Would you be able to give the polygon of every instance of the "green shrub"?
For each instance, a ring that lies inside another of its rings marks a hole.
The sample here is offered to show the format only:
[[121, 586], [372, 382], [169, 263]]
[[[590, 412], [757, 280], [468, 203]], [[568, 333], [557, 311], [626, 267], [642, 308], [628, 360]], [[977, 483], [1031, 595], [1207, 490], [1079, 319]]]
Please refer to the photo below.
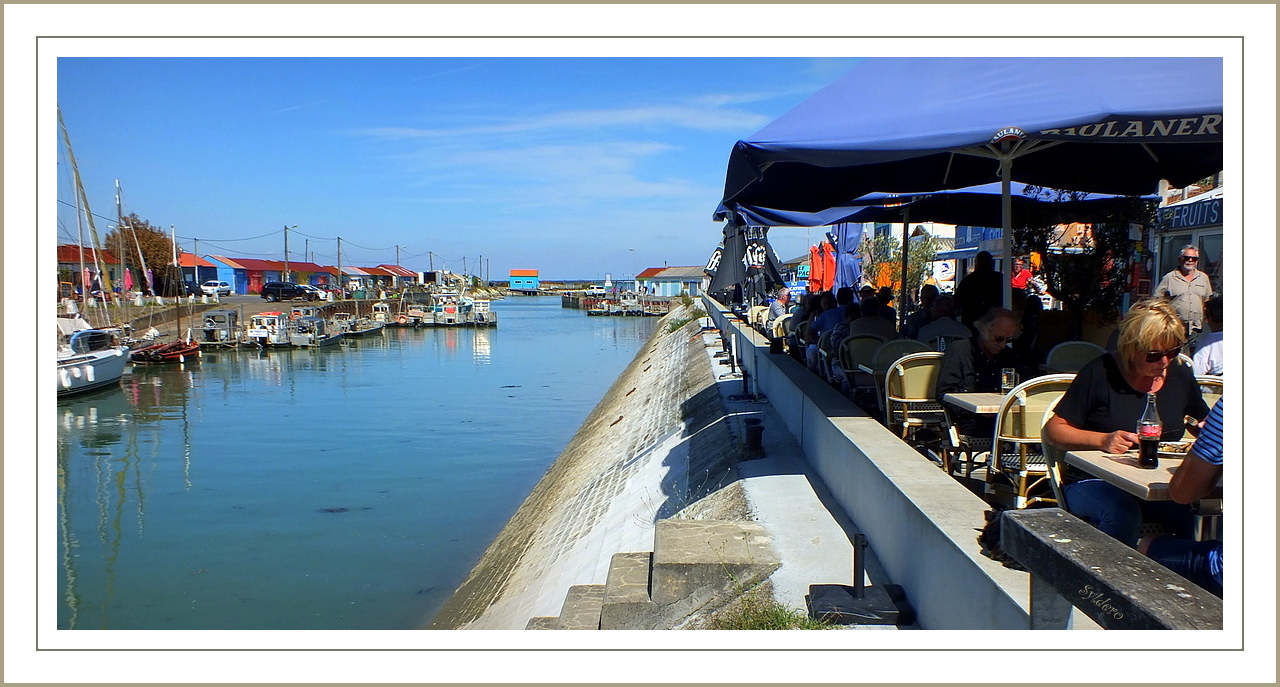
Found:
[[700, 309], [696, 309], [686, 316], [682, 317], [678, 317], [672, 320], [667, 324], [666, 333], [673, 333], [680, 330], [688, 323], [705, 317], [706, 313]]

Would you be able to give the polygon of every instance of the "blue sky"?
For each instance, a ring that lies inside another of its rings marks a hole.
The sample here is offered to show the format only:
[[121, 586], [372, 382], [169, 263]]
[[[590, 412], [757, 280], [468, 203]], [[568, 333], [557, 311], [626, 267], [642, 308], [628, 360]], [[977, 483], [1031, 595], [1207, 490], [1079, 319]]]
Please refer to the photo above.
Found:
[[[469, 57], [413, 58], [79, 58], [63, 57], [57, 62], [57, 98], [101, 234], [115, 217], [114, 180], [120, 179], [124, 211], [176, 232], [182, 249], [206, 254], [283, 259], [285, 225], [290, 225], [289, 256], [297, 261], [308, 248], [320, 264], [337, 263], [337, 237], [342, 237], [342, 264], [395, 263], [419, 270], [433, 266], [474, 273], [477, 257], [484, 256], [491, 277], [504, 278], [510, 268], [539, 268], [545, 278], [619, 278], [649, 266], [703, 264], [719, 240], [720, 225], [710, 219], [723, 189], [725, 166], [734, 142], [751, 134], [853, 66], [855, 58]], [[773, 241], [784, 260], [805, 251], [806, 230], [778, 230]], [[59, 242], [75, 242], [74, 209], [59, 203]], [[70, 176], [59, 158], [59, 200], [72, 202]]]

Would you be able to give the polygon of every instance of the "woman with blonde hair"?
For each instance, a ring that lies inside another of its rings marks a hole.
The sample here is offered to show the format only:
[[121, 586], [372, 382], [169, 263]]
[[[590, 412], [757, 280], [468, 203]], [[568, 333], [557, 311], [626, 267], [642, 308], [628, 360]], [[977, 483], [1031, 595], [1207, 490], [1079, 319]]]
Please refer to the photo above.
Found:
[[[1177, 360], [1186, 342], [1186, 326], [1167, 300], [1149, 298], [1134, 305], [1120, 324], [1116, 351], [1109, 351], [1082, 367], [1055, 409], [1055, 415], [1045, 424], [1044, 437], [1050, 443], [1066, 450], [1100, 450], [1109, 454], [1122, 454], [1138, 445], [1137, 424], [1145, 409], [1147, 394], [1155, 393], [1162, 426], [1161, 441], [1177, 441], [1183, 436], [1185, 416], [1201, 421], [1209, 413], [1191, 369]], [[1109, 484], [1069, 468], [1064, 478], [1065, 509], [1132, 547], [1137, 544], [1143, 519], [1160, 522], [1178, 532], [1191, 527], [1190, 508], [1178, 504], [1142, 501]]]

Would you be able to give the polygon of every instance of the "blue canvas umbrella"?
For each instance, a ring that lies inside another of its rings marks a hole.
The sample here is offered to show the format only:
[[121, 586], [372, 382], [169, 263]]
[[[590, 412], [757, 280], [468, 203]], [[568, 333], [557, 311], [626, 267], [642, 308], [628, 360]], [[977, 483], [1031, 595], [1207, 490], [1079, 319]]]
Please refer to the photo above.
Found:
[[833, 226], [834, 243], [836, 252], [836, 271], [834, 288], [838, 289], [844, 287], [856, 287], [861, 278], [861, 260], [859, 252], [863, 235], [863, 228], [860, 222], [841, 222]]
[[1222, 170], [1222, 58], [971, 58], [931, 57], [927, 58], [871, 58], [755, 134], [736, 143], [729, 160], [722, 207], [750, 206], [811, 213], [827, 211], [871, 192], [924, 192], [1001, 182], [1005, 255], [1010, 247], [1013, 179], [1047, 187], [1128, 195], [1152, 194], [1162, 178], [1181, 187]]

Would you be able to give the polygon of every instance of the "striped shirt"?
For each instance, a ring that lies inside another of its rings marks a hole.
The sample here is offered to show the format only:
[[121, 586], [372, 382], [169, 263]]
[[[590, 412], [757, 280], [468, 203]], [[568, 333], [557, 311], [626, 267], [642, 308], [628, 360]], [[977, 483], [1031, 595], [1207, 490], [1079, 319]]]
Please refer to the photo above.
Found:
[[1200, 431], [1191, 449], [1205, 462], [1216, 465], [1223, 465], [1223, 428], [1222, 399], [1220, 398], [1205, 419], [1205, 425]]

